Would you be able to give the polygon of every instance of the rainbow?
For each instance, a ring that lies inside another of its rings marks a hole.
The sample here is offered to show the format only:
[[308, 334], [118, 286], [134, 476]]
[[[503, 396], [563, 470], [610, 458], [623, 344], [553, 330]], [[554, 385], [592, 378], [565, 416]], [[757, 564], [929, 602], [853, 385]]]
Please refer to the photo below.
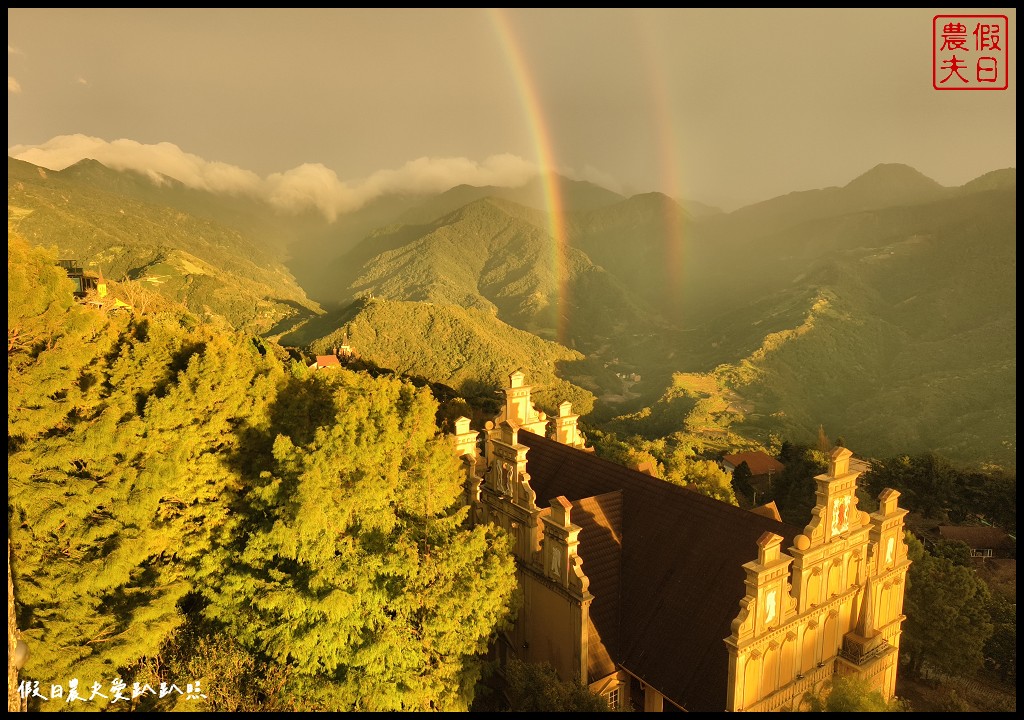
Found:
[[[636, 25], [641, 35], [638, 44], [642, 52], [654, 108], [652, 115], [656, 123], [656, 133], [661, 161], [661, 185], [667, 195], [674, 200], [683, 196], [678, 160], [680, 151], [673, 122], [672, 106], [669, 90], [670, 85], [664, 69], [664, 64], [656, 58], [660, 43], [647, 15]], [[684, 234], [682, 224], [683, 213], [669, 211], [666, 205], [665, 229], [667, 233], [665, 251], [666, 266], [668, 270], [669, 296], [674, 302], [680, 299], [684, 280], [683, 265]]]
[[551, 133], [546, 121], [536, 88], [511, 23], [502, 9], [491, 8], [489, 14], [501, 44], [510, 64], [526, 115], [535, 146], [547, 208], [549, 234], [553, 240], [551, 262], [556, 284], [556, 305], [555, 309], [556, 339], [559, 343], [566, 344], [569, 306], [568, 271], [568, 243], [566, 218], [561, 186], [555, 171], [556, 166]]

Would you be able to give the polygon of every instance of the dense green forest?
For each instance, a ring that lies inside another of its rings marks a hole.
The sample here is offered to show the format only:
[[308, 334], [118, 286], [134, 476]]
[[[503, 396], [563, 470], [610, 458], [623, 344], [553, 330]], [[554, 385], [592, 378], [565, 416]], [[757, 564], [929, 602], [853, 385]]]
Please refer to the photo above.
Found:
[[[329, 354], [345, 342], [358, 349], [360, 357], [398, 373], [426, 378], [450, 386], [469, 399], [496, 398], [495, 390], [506, 385], [510, 373], [520, 368], [537, 391], [532, 395], [538, 405], [551, 415], [564, 400], [572, 401], [574, 412], [587, 415], [594, 407], [593, 393], [556, 375], [559, 367], [583, 360], [582, 354], [503, 323], [490, 311], [456, 305], [391, 301], [376, 299], [360, 302], [351, 309], [352, 317], [336, 331], [309, 344], [309, 349], [316, 354]], [[287, 341], [293, 336], [285, 336], [281, 341]]]
[[[275, 345], [169, 303], [146, 312], [109, 311], [72, 302], [72, 286], [53, 255], [9, 235], [8, 281], [9, 529], [19, 625], [31, 651], [22, 675], [43, 687], [123, 680], [129, 688], [192, 683], [218, 689], [201, 702], [211, 709], [268, 707], [349, 710], [467, 709], [472, 701], [488, 641], [513, 612], [514, 573], [506, 538], [497, 529], [467, 527], [460, 468], [449, 439], [435, 425], [436, 402], [429, 392], [401, 380], [349, 372], [309, 373]], [[154, 690], [125, 703], [137, 710], [190, 702], [174, 692], [162, 699]], [[211, 674], [234, 667], [227, 678]], [[31, 707], [49, 707], [36, 697]]]

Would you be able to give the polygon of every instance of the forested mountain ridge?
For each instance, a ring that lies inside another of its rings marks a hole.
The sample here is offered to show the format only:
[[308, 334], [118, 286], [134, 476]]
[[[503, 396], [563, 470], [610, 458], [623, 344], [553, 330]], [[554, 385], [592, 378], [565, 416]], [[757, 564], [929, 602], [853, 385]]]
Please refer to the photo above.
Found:
[[373, 296], [395, 300], [435, 302], [491, 310], [504, 322], [542, 337], [554, 340], [559, 324], [590, 326], [590, 332], [568, 332], [586, 342], [596, 333], [610, 334], [627, 326], [651, 326], [657, 319], [612, 273], [593, 263], [583, 250], [568, 246], [563, 254], [552, 246], [546, 213], [497, 198], [479, 199], [426, 225], [398, 226], [377, 231], [336, 262], [338, 288], [346, 288], [350, 298]]
[[[358, 350], [359, 356], [383, 368], [405, 375], [421, 377], [450, 386], [467, 399], [482, 396], [496, 397], [495, 388], [504, 386], [512, 369], [522, 370], [536, 389], [533, 396], [539, 407], [553, 415], [561, 402], [570, 401], [576, 413], [587, 414], [592, 410], [595, 398], [591, 392], [567, 381], [555, 373], [567, 374], [563, 367], [584, 360], [582, 354], [503, 323], [490, 310], [449, 304], [375, 299], [356, 304], [347, 320], [338, 320], [341, 328], [308, 344], [312, 353], [327, 355], [345, 342]], [[288, 343], [291, 335], [281, 339]]]
[[786, 227], [818, 219], [897, 206], [904, 206], [936, 201], [957, 194], [957, 189], [943, 186], [907, 165], [891, 163], [878, 165], [858, 176], [844, 186], [793, 192], [743, 207], [731, 213], [719, 215], [709, 219], [707, 226], [716, 230], [723, 229], [722, 236], [751, 238], [776, 233]]
[[812, 331], [784, 346], [761, 362], [757, 379], [740, 393], [758, 408], [775, 408], [775, 421], [764, 423], [785, 438], [801, 425], [804, 437], [822, 422], [854, 446], [868, 447], [877, 455], [893, 455], [905, 448], [927, 448], [949, 457], [1015, 467], [1015, 447], [1015, 305], [1007, 301], [1015, 294], [1015, 191], [1005, 189], [955, 197], [927, 205], [886, 209], [875, 214], [875, 224], [903, 230], [881, 239], [884, 245], [843, 251], [819, 267], [814, 281], [834, 298]]
[[[839, 188], [793, 194], [732, 213], [696, 220], [671, 199], [653, 192], [566, 216], [571, 257], [586, 257], [607, 281], [598, 286], [575, 285], [569, 293], [567, 337], [589, 360], [565, 366], [565, 377], [608, 399], [640, 393], [632, 402], [652, 402], [678, 372], [707, 372], [720, 365], [749, 368], [745, 374], [727, 373], [739, 431], [764, 444], [773, 435], [811, 441], [822, 423], [867, 455], [929, 449], [947, 453], [962, 462], [1015, 463], [1015, 352], [1009, 342], [1014, 328], [1015, 170], [993, 172], [959, 188], [945, 188], [905, 165], [880, 165]], [[548, 338], [552, 321], [503, 287], [480, 283], [486, 262], [492, 277], [523, 266], [543, 297], [555, 299], [547, 259], [551, 241], [545, 215], [492, 199], [475, 201], [431, 225], [392, 226], [374, 235], [337, 263], [364, 270], [352, 290], [401, 300], [448, 303], [493, 310], [508, 323]], [[527, 229], [514, 235], [518, 265], [494, 249], [510, 214]], [[797, 333], [820, 298], [827, 298], [812, 327]], [[602, 368], [645, 379], [626, 387]], [[899, 418], [900, 397], [919, 409]], [[598, 423], [609, 417], [610, 405], [599, 406]], [[580, 308], [600, 308], [572, 322]], [[954, 425], [940, 419], [954, 414]]]
[[[589, 182], [574, 180], [556, 175], [546, 180], [535, 178], [523, 186], [510, 188], [505, 187], [460, 185], [438, 195], [423, 200], [414, 207], [404, 212], [394, 220], [400, 224], [427, 224], [475, 201], [487, 198], [495, 198], [538, 210], [545, 210], [549, 207], [552, 192], [557, 194], [561, 207], [566, 211], [572, 213], [610, 206], [625, 200], [624, 196]], [[548, 184], [556, 186], [552, 191]]]
[[[181, 301], [196, 313], [212, 312], [229, 320], [233, 325], [263, 332], [290, 316], [307, 316], [319, 311], [277, 257], [278, 249], [257, 241], [253, 235], [176, 208], [166, 202], [173, 191], [157, 189], [149, 179], [132, 173], [116, 173], [93, 161], [83, 161], [56, 174], [9, 157], [8, 192], [9, 228], [34, 244], [58, 249], [59, 257], [81, 261], [85, 268], [115, 280], [133, 279], [169, 298]], [[217, 206], [211, 195], [189, 191], [188, 197], [204, 197], [207, 205]]]

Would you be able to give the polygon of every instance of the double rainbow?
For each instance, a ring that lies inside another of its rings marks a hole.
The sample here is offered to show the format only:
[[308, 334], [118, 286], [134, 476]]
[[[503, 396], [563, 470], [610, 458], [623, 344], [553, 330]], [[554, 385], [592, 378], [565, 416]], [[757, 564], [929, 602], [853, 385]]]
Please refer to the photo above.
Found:
[[[546, 120], [535, 82], [509, 17], [503, 9], [489, 9], [489, 15], [512, 71], [535, 147], [548, 216], [548, 230], [553, 241], [550, 261], [556, 280], [556, 339], [561, 343], [566, 343], [570, 303], [568, 280], [568, 238], [566, 214], [562, 188], [555, 170], [556, 164], [551, 130]], [[677, 159], [679, 151], [674, 125], [668, 79], [661, 63], [656, 60], [654, 50], [659, 41], [649, 20], [642, 18], [637, 27], [641, 35], [638, 44], [642, 52], [653, 105], [653, 116], [661, 163], [661, 183], [673, 199], [682, 195]], [[669, 297], [675, 299], [681, 298], [684, 240], [683, 215], [666, 202], [664, 222], [666, 236], [660, 239], [666, 265]]]

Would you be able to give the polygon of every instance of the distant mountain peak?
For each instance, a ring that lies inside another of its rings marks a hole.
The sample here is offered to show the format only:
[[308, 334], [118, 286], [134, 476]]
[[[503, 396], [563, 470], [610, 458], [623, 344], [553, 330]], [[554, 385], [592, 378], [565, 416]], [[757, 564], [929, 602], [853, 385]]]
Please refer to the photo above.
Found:
[[65, 177], [83, 178], [98, 177], [113, 177], [124, 174], [110, 168], [99, 161], [92, 158], [83, 158], [58, 172]]
[[114, 169], [97, 160], [90, 158], [84, 158], [58, 172], [60, 178], [92, 183], [96, 188], [114, 192], [150, 192], [158, 187], [181, 189], [188, 188], [184, 183], [168, 175], [154, 171], [145, 172], [137, 169]]
[[869, 187], [877, 188], [882, 187], [927, 187], [933, 189], [943, 188], [940, 184], [908, 165], [899, 163], [880, 163], [856, 178], [846, 185], [846, 189], [855, 189]]
[[674, 215], [683, 218], [688, 218], [689, 214], [677, 200], [660, 192], [654, 191], [634, 195], [604, 211], [618, 213], [623, 217], [634, 216], [638, 218], [654, 216], [663, 218], [667, 218]]
[[947, 188], [908, 165], [896, 163], [882, 163], [849, 182], [841, 191], [847, 210], [854, 211], [905, 204], [914, 204], [938, 200], [952, 190]]
[[659, 191], [652, 191], [633, 195], [628, 200], [653, 205], [671, 207], [682, 209], [681, 203], [675, 199]]
[[97, 168], [110, 169], [99, 161], [95, 159], [86, 157], [68, 166], [66, 169], [79, 168], [77, 169]]
[[965, 192], [978, 192], [1006, 188], [1015, 188], [1016, 184], [1016, 170], [1013, 166], [988, 172], [966, 183], [962, 186], [961, 190]]

